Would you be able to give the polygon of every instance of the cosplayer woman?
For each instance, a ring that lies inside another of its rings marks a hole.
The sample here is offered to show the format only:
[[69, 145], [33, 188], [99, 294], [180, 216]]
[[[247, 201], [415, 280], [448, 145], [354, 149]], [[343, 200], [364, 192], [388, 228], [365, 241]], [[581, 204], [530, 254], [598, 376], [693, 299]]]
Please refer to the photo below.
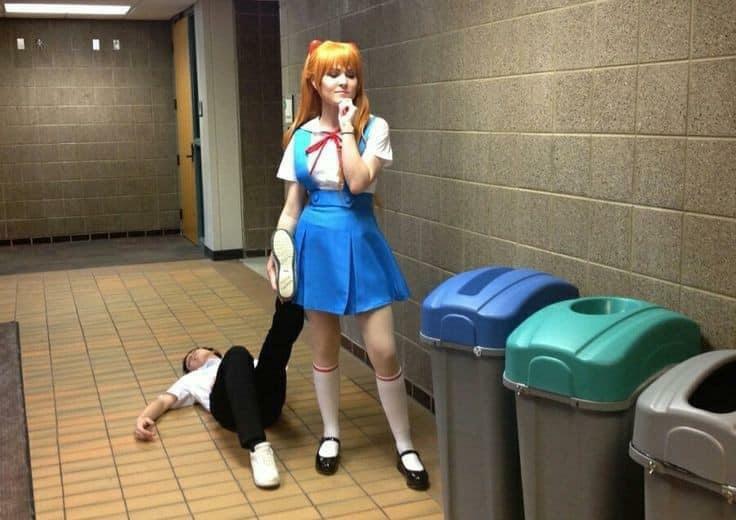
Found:
[[[370, 115], [368, 99], [365, 92], [360, 53], [355, 44], [313, 41], [310, 46], [301, 79], [300, 105], [293, 125], [284, 135], [285, 152], [276, 176], [286, 181], [286, 198], [273, 241], [273, 255], [266, 266], [273, 286], [282, 297], [293, 295], [296, 303], [303, 306], [312, 330], [314, 383], [323, 423], [323, 434], [316, 457], [316, 470], [323, 474], [335, 474], [339, 465], [340, 431], [338, 420], [340, 315], [355, 315], [376, 373], [379, 396], [396, 443], [398, 468], [412, 489], [426, 489], [429, 485], [427, 473], [411, 441], [404, 379], [397, 359], [391, 302], [408, 299], [407, 285], [387, 244], [377, 225], [373, 212], [373, 197], [379, 172], [391, 163], [392, 153], [386, 120]], [[292, 261], [288, 246], [289, 234], [294, 236], [296, 261]], [[283, 281], [291, 282], [293, 264], [295, 291]]]
[[277, 301], [271, 328], [263, 344], [257, 365], [248, 350], [240, 346], [231, 347], [223, 356], [212, 348], [195, 348], [186, 354], [182, 363], [184, 375], [146, 407], [137, 418], [134, 435], [137, 440], [152, 441], [156, 434], [155, 421], [168, 410], [198, 403], [213, 415], [221, 426], [237, 433], [241, 446], [249, 451], [254, 481], [257, 486], [266, 488], [278, 486], [280, 481], [271, 446], [266, 440], [264, 429], [273, 424], [280, 416], [286, 393], [286, 367], [293, 345], [303, 326], [303, 310], [295, 304]]

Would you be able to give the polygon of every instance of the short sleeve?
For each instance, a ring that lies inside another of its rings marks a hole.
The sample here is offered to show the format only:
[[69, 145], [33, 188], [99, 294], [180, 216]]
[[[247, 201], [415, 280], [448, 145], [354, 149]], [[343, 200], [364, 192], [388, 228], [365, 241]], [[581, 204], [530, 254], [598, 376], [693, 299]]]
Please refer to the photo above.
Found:
[[384, 167], [390, 166], [392, 162], [392, 150], [390, 140], [388, 123], [382, 118], [374, 116], [366, 144], [366, 147], [362, 155], [363, 157], [374, 156], [380, 159]]
[[195, 401], [194, 397], [189, 389], [189, 378], [185, 375], [176, 381], [176, 382], [165, 392], [172, 395], [178, 400], [170, 407], [173, 409], [193, 405]]
[[277, 172], [277, 178], [288, 181], [297, 181], [294, 165], [294, 150], [293, 139], [292, 137], [285, 150]]

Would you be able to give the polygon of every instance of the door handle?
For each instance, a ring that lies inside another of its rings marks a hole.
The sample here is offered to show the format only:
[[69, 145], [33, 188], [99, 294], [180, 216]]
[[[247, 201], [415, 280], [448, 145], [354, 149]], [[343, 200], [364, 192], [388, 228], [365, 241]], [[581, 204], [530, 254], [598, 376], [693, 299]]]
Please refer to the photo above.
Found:
[[184, 156], [187, 158], [189, 158], [193, 160], [194, 152], [194, 144], [192, 143], [190, 143], [190, 148], [191, 154]]

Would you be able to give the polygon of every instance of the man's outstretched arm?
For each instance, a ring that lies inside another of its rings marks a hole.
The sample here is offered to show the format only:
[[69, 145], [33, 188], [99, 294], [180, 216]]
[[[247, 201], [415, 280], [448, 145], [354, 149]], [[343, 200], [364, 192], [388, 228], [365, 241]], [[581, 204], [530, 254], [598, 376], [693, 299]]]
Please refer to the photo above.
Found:
[[139, 440], [148, 441], [154, 440], [156, 433], [155, 423], [157, 419], [167, 411], [177, 401], [177, 397], [169, 393], [165, 393], [160, 395], [153, 401], [147, 405], [138, 417], [136, 421], [136, 427], [134, 433], [135, 438]]

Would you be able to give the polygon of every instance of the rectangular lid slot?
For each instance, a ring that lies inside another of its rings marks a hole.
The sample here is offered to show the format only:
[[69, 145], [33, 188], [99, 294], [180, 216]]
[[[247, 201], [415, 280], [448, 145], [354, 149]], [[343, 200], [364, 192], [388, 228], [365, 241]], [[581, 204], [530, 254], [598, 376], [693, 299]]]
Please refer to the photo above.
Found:
[[689, 404], [694, 407], [714, 413], [731, 413], [736, 411], [736, 360], [720, 367], [707, 377], [695, 390], [689, 398]]

